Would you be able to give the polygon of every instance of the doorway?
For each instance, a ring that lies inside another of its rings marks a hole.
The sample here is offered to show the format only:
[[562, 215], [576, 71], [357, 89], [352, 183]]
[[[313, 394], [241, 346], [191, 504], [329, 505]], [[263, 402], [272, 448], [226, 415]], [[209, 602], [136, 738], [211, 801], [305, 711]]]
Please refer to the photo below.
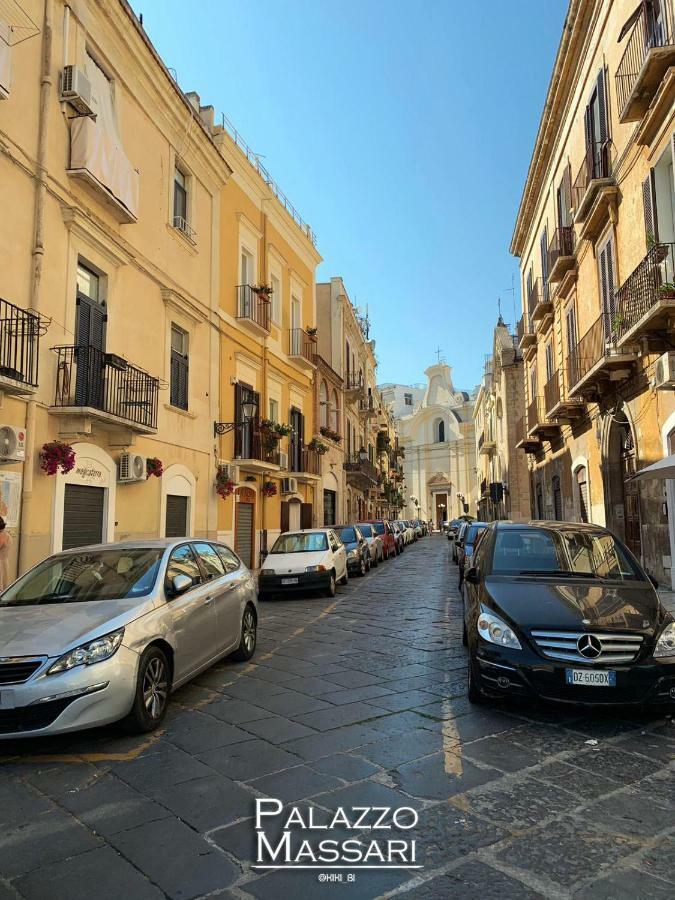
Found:
[[234, 548], [236, 553], [242, 561], [249, 569], [253, 567], [254, 544], [255, 500], [255, 492], [247, 488], [239, 488], [235, 500], [235, 521]]
[[324, 526], [331, 526], [336, 524], [336, 492], [331, 490], [324, 490], [323, 495], [323, 522]]
[[105, 391], [105, 359], [107, 312], [106, 304], [102, 296], [102, 278], [79, 262], [77, 269], [77, 283], [75, 337], [76, 385], [75, 396], [77, 405], [83, 407], [102, 408]]
[[439, 493], [434, 495], [435, 515], [436, 524], [439, 531], [442, 527], [442, 523], [448, 518], [448, 512], [447, 493]]
[[637, 558], [641, 559], [641, 535], [638, 482], [631, 480], [636, 471], [637, 457], [632, 429], [624, 412], [620, 411], [613, 418], [610, 425], [606, 458], [605, 463], [607, 476], [605, 480], [606, 492], [605, 498], [608, 527], [622, 539]]
[[298, 531], [301, 527], [301, 502], [295, 499], [290, 501], [289, 502], [289, 531]]

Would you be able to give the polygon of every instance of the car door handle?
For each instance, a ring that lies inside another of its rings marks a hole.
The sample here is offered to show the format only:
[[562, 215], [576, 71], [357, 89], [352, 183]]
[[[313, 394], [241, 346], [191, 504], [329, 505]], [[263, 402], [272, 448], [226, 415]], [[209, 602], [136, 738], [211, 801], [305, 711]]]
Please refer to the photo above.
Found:
[[214, 596], [209, 596], [204, 599], [204, 604], [202, 605], [209, 605], [213, 602], [214, 598]]

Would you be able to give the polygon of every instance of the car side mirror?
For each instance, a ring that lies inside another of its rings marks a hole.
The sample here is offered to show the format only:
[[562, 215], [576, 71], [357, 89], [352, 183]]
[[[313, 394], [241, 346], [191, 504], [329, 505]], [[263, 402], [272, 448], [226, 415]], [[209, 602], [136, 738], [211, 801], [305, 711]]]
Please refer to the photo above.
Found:
[[465, 581], [471, 584], [478, 585], [480, 582], [480, 575], [478, 567], [472, 567], [465, 573]]
[[184, 574], [178, 574], [172, 578], [172, 587], [174, 595], [180, 595], [192, 587], [192, 579]]

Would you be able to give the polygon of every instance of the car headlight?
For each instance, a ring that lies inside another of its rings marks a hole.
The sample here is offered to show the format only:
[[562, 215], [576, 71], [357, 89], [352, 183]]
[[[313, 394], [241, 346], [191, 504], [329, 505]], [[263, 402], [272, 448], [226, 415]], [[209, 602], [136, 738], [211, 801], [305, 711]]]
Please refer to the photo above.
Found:
[[509, 647], [515, 649], [522, 649], [521, 645], [511, 628], [497, 616], [493, 613], [481, 612], [479, 616], [477, 625], [480, 636], [487, 641], [502, 646]]
[[82, 665], [88, 666], [98, 662], [106, 660], [113, 656], [121, 644], [124, 634], [124, 627], [78, 647], [68, 652], [55, 661], [47, 671], [48, 675], [60, 673]]
[[666, 657], [675, 656], [675, 622], [670, 622], [662, 631], [656, 643], [653, 655], [655, 657]]
[[347, 554], [348, 558], [354, 559], [358, 557], [358, 551], [359, 550], [355, 549], [354, 550], [350, 550]]
[[325, 572], [327, 568], [323, 565], [315, 565], [313, 566], [308, 566], [305, 571], [309, 573], [314, 572]]

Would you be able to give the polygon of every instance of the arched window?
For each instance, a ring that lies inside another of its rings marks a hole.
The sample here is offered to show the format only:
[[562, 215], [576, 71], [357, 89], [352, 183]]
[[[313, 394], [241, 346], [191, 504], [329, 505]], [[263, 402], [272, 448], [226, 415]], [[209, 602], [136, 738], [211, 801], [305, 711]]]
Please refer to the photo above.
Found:
[[326, 382], [322, 380], [320, 384], [319, 395], [319, 419], [321, 427], [328, 427], [328, 392]]
[[331, 413], [331, 428], [338, 433], [340, 432], [339, 421], [339, 408], [337, 391], [333, 389], [331, 400], [330, 415]]
[[445, 440], [445, 422], [441, 419], [437, 419], [434, 424], [434, 441], [437, 443], [443, 443]]
[[575, 479], [577, 490], [577, 503], [581, 522], [589, 522], [589, 505], [588, 482], [587, 470], [585, 466], [579, 466], [575, 472]]
[[552, 487], [554, 511], [554, 519], [560, 522], [563, 518], [561, 485], [560, 478], [558, 475], [552, 477]]

